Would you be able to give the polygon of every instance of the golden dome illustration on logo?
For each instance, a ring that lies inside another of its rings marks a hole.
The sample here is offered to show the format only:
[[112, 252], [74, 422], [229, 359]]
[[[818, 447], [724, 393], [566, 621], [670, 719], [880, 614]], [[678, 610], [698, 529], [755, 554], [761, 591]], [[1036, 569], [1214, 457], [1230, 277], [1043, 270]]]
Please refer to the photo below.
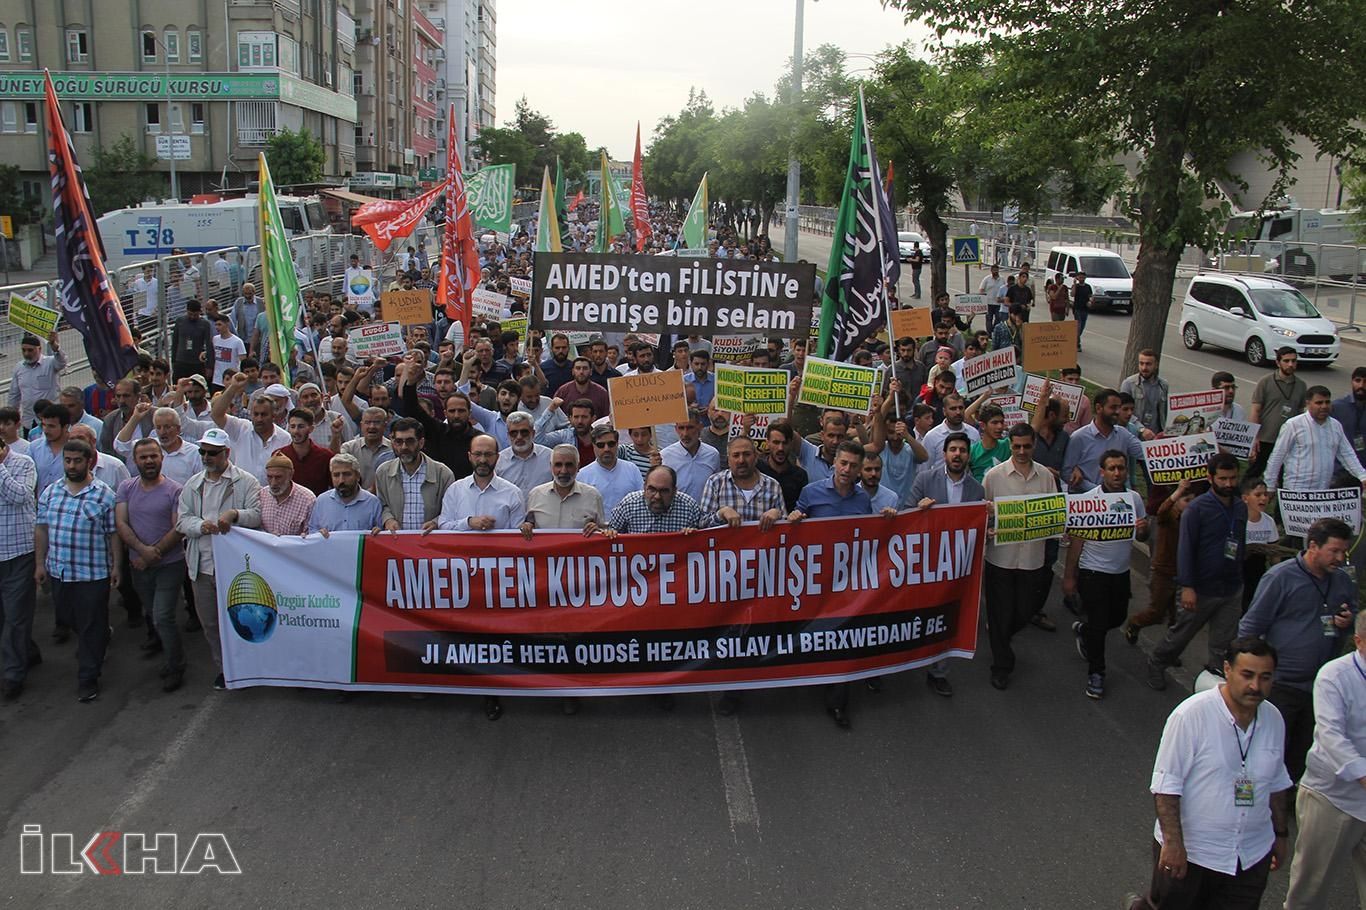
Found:
[[273, 591], [263, 577], [251, 571], [249, 554], [245, 558], [245, 569], [233, 578], [228, 589], [227, 612], [233, 627], [240, 637], [251, 643], [262, 643], [270, 638], [278, 624], [277, 604]]

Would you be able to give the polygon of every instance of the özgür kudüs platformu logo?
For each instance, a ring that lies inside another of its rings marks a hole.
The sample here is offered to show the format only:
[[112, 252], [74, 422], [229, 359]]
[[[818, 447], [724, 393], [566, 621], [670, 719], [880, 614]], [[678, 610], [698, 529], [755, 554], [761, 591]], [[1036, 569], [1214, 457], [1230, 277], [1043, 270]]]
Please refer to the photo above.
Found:
[[220, 833], [196, 833], [186, 847], [178, 834], [107, 831], [95, 832], [78, 851], [76, 836], [67, 832], [43, 832], [41, 825], [24, 824], [20, 838], [20, 873], [27, 875], [92, 873], [98, 875], [151, 874], [198, 874], [209, 872], [224, 874], [241, 874], [242, 870], [225, 835]]
[[264, 578], [250, 570], [250, 556], [246, 556], [244, 570], [233, 578], [228, 589], [227, 612], [232, 626], [238, 635], [247, 642], [262, 643], [269, 639], [277, 627], [279, 616], [274, 591]]

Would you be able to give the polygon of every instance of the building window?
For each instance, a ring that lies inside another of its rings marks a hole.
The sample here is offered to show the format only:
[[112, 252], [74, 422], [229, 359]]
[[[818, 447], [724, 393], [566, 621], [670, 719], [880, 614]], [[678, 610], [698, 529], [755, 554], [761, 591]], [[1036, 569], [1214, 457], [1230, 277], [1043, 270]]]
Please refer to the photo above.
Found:
[[168, 28], [164, 30], [163, 43], [165, 49], [166, 57], [168, 63], [180, 63], [180, 38], [178, 30], [172, 28]]
[[94, 127], [93, 104], [89, 102], [75, 102], [73, 106], [73, 131], [77, 133], [88, 133], [93, 132]]
[[8, 29], [0, 24], [0, 62], [9, 62], [11, 58], [10, 48], [9, 33]]
[[278, 64], [280, 69], [293, 74], [299, 74], [298, 45], [294, 39], [280, 34], [277, 38], [278, 52]]
[[89, 63], [89, 40], [88, 33], [83, 29], [66, 29], [67, 62], [71, 63]]
[[237, 127], [238, 145], [246, 147], [263, 147], [271, 137], [277, 133], [277, 103], [269, 101], [240, 101], [233, 104]]
[[0, 104], [0, 132], [7, 133], [15, 133], [18, 131], [17, 126], [17, 106], [15, 102], [7, 101]]
[[203, 56], [202, 32], [196, 29], [192, 29], [187, 31], [186, 35], [187, 39], [188, 57], [189, 62], [194, 63], [202, 62]]
[[364, 138], [363, 135], [363, 127], [357, 125], [354, 129], [354, 143], [358, 146], [363, 145]]
[[150, 134], [159, 134], [161, 131], [161, 119], [159, 106], [155, 103], [147, 103], [145, 107], [146, 132]]
[[144, 30], [141, 34], [141, 45], [142, 59], [144, 63], [154, 63], [158, 60], [157, 51], [157, 41], [155, 32], [150, 30]]
[[37, 102], [24, 102], [24, 112], [25, 118], [24, 133], [34, 134], [38, 132], [39, 106]]
[[184, 130], [183, 110], [181, 103], [172, 103], [169, 105], [170, 117], [170, 131], [172, 135], [177, 135], [182, 134]]
[[238, 37], [238, 61], [239, 69], [273, 69], [277, 67], [276, 44], [276, 35], [272, 32], [239, 32]]
[[191, 126], [190, 131], [192, 134], [201, 135], [205, 132], [205, 104], [201, 102], [193, 102], [190, 104], [191, 120]]
[[15, 36], [17, 41], [18, 59], [22, 62], [32, 62], [33, 58], [33, 33], [31, 27], [27, 26], [17, 26], [15, 32]]

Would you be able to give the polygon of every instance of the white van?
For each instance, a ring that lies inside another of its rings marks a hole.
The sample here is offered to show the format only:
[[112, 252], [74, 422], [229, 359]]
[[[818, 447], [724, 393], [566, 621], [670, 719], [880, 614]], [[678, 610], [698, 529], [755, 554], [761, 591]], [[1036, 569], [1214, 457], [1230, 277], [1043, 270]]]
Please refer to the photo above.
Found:
[[1053, 246], [1048, 254], [1045, 271], [1045, 280], [1063, 280], [1070, 286], [1071, 280], [1079, 271], [1084, 272], [1093, 293], [1089, 309], [1094, 310], [1115, 309], [1132, 314], [1133, 278], [1122, 258], [1115, 252], [1101, 248], [1081, 246]]
[[[255, 194], [203, 204], [180, 203], [150, 204], [106, 212], [97, 222], [106, 253], [106, 264], [112, 270], [131, 264], [171, 255], [174, 248], [189, 253], [207, 252], [225, 248], [245, 249], [258, 244], [258, 199]], [[328, 218], [320, 197], [278, 196], [278, 205], [287, 234], [291, 237], [331, 232]]]
[[1270, 278], [1233, 276], [1224, 274], [1201, 274], [1192, 279], [1183, 302], [1180, 319], [1183, 342], [1189, 350], [1198, 350], [1206, 343], [1241, 352], [1252, 366], [1262, 365], [1279, 348], [1288, 347], [1297, 351], [1301, 364], [1314, 363], [1330, 364], [1339, 357], [1340, 343], [1335, 324], [1323, 317], [1306, 297], [1287, 283]]

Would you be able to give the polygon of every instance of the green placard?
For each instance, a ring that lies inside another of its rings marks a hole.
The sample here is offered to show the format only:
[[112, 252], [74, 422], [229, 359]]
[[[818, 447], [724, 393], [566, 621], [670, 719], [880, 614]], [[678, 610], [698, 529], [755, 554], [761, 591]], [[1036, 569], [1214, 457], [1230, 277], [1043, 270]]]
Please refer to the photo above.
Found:
[[9, 322], [18, 328], [32, 333], [45, 340], [55, 329], [60, 317], [58, 312], [28, 300], [17, 294], [11, 292], [7, 317]]
[[717, 364], [714, 369], [716, 382], [714, 399], [719, 410], [737, 414], [742, 413], [769, 415], [785, 415], [787, 411], [788, 384], [791, 379], [785, 370], [779, 369], [750, 368], [738, 366]]
[[881, 383], [881, 369], [874, 367], [867, 367], [807, 356], [803, 372], [799, 403], [826, 409], [836, 409], [854, 413], [866, 413], [870, 410], [872, 397], [879, 391]]
[[1066, 495], [1061, 493], [1000, 497], [995, 500], [996, 521], [994, 543], [999, 544], [1019, 543], [1047, 539], [1061, 536], [1066, 525], [1068, 513]]

